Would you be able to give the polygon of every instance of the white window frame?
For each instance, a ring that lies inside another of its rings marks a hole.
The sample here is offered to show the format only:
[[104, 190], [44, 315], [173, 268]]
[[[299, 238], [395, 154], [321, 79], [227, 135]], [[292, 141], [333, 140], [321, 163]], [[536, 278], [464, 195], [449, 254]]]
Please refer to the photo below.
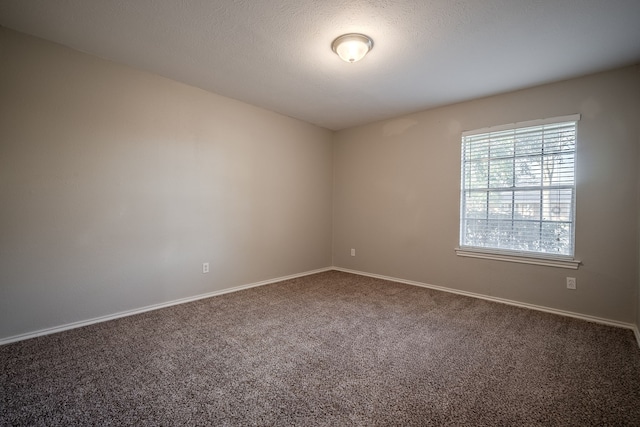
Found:
[[[465, 183], [463, 182], [464, 176], [464, 151], [461, 152], [460, 217], [459, 247], [455, 248], [457, 256], [530, 264], [572, 269], [577, 269], [581, 262], [575, 259], [573, 255], [559, 255], [539, 252], [519, 251], [507, 249], [483, 247], [466, 246], [462, 245], [463, 236]], [[465, 138], [470, 136], [537, 126], [567, 122], [576, 122], [576, 145], [577, 143], [577, 123], [582, 117], [578, 114], [538, 120], [526, 121], [462, 132], [461, 147], [463, 151]], [[575, 255], [575, 208], [576, 204], [575, 195], [576, 186], [575, 179], [576, 164], [574, 159], [574, 175], [572, 209], [573, 213], [572, 222], [572, 247]]]

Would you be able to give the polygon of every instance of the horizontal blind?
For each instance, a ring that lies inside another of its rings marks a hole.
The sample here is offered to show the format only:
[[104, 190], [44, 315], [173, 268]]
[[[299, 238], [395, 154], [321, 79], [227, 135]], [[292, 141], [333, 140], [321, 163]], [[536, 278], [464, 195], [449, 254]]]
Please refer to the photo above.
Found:
[[572, 120], [496, 130], [484, 133], [467, 133], [462, 136], [461, 228], [460, 246], [572, 256], [574, 251], [576, 121]]

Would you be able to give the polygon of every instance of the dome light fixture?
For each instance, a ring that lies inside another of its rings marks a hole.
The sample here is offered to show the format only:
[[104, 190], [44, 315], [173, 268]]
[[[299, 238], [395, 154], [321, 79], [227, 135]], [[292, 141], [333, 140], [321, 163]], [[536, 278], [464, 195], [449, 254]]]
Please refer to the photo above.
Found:
[[369, 37], [365, 35], [356, 33], [348, 33], [350, 34], [345, 34], [338, 37], [332, 42], [332, 49], [343, 61], [352, 63], [361, 60], [373, 47], [373, 40]]

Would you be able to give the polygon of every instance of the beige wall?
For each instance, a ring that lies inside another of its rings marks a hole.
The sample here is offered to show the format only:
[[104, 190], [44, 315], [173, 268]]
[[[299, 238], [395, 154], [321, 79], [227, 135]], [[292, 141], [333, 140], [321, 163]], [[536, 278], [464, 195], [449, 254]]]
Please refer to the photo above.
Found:
[[[631, 323], [636, 321], [638, 273], [638, 126], [640, 115], [640, 69], [638, 66], [436, 109], [338, 132], [335, 137], [334, 170], [334, 266], [399, 278]], [[461, 131], [576, 113], [583, 114], [578, 126], [576, 255], [584, 264], [578, 271], [495, 261], [457, 257], [453, 250], [458, 245], [459, 227], [460, 137]], [[578, 289], [572, 292], [564, 287], [566, 276], [576, 276]], [[356, 248], [356, 257], [349, 256], [350, 248]]]
[[[0, 27], [0, 311], [0, 338], [268, 279], [331, 266], [332, 132], [141, 71], [134, 70]], [[201, 263], [211, 262], [211, 274], [201, 274]]]

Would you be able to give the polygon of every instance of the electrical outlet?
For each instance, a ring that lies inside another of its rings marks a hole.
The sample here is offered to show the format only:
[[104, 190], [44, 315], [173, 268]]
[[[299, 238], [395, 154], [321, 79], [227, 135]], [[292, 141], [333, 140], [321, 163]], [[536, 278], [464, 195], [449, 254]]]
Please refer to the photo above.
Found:
[[209, 263], [207, 262], [202, 264], [202, 273], [204, 274], [209, 273]]
[[567, 277], [566, 280], [566, 285], [567, 289], [570, 289], [575, 290], [577, 285], [576, 282], [576, 278], [574, 277]]
[[356, 255], [355, 250], [353, 247], [351, 250], [351, 256], [355, 256]]

